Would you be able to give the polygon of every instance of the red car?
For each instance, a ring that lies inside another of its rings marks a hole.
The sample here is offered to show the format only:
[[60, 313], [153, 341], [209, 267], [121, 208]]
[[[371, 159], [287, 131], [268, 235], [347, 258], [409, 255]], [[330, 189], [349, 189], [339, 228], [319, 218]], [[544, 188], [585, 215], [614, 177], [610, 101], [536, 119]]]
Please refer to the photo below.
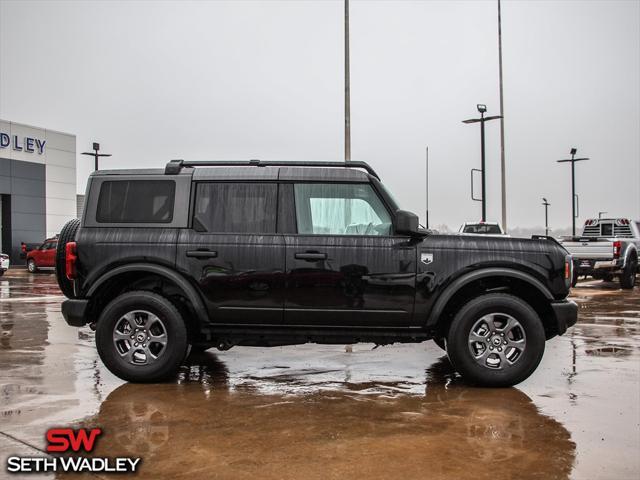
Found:
[[45, 240], [41, 245], [27, 252], [26, 256], [28, 272], [34, 273], [41, 269], [51, 269], [55, 267], [55, 259], [58, 237]]

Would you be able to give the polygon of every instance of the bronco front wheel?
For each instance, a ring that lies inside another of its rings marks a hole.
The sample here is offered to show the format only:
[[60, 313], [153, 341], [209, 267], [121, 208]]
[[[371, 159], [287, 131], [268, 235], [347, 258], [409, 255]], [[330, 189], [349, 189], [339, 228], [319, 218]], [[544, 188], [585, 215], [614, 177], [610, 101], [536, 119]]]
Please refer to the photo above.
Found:
[[545, 346], [545, 332], [540, 318], [530, 305], [519, 298], [511, 295], [498, 293], [483, 295], [470, 301], [461, 308], [454, 318], [447, 337], [447, 351], [452, 364], [465, 380], [475, 385], [489, 387], [508, 387], [521, 382], [530, 376], [541, 361]]
[[121, 295], [112, 300], [103, 311], [97, 323], [96, 336], [96, 343], [99, 355], [109, 370], [121, 379], [133, 382], [152, 382], [166, 379], [175, 374], [186, 355], [188, 346], [188, 338], [186, 326], [177, 308], [167, 299], [158, 294], [146, 291], [133, 291]]

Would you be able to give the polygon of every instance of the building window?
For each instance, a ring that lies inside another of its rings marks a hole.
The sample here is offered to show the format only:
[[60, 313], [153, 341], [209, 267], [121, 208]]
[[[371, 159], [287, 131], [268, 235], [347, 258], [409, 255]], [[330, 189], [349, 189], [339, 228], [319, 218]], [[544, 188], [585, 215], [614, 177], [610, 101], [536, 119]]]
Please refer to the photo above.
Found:
[[194, 217], [194, 228], [199, 231], [229, 233], [244, 233], [271, 234], [276, 232], [277, 185], [273, 183], [197, 183], [196, 202]]
[[168, 180], [123, 180], [121, 181], [106, 181], [102, 183], [99, 196], [96, 218], [97, 223], [171, 223], [173, 216], [175, 189], [175, 182]]

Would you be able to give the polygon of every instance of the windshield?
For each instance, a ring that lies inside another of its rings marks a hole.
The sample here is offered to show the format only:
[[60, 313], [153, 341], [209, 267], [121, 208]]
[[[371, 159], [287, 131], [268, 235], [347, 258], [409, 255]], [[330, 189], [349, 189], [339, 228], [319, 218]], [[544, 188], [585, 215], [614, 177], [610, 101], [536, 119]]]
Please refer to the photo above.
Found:
[[488, 234], [502, 234], [498, 225], [480, 224], [475, 224], [473, 225], [466, 225], [463, 230], [463, 233]]

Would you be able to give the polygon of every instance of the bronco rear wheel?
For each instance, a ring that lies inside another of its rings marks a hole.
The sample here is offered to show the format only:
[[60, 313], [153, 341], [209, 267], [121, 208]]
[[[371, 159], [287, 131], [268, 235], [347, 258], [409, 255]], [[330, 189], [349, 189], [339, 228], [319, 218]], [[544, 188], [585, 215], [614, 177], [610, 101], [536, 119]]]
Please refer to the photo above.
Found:
[[447, 338], [447, 352], [453, 365], [467, 382], [483, 387], [508, 387], [521, 382], [530, 376], [541, 361], [545, 346], [545, 335], [543, 325], [536, 312], [525, 302], [519, 298], [508, 294], [487, 294], [469, 301], [454, 317]]
[[99, 355], [109, 370], [121, 379], [133, 382], [151, 382], [163, 380], [175, 375], [187, 353], [188, 345], [187, 329], [183, 319], [178, 310], [169, 300], [155, 293], [146, 291], [135, 291], [122, 294], [109, 303], [100, 316], [96, 331], [96, 343]]
[[75, 298], [75, 295], [72, 281], [66, 278], [66, 244], [75, 240], [75, 237], [80, 224], [79, 219], [75, 219], [68, 222], [64, 225], [58, 238], [55, 260], [55, 274], [60, 289], [65, 296], [69, 298]]

